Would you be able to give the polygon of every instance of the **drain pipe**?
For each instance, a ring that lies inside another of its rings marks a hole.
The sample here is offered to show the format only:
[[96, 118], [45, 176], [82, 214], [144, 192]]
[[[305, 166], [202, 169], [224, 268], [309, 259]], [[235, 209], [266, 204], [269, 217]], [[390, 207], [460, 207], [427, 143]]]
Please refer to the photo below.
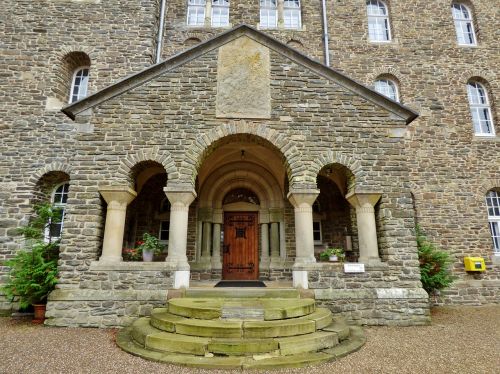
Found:
[[321, 0], [322, 2], [323, 27], [323, 31], [324, 55], [325, 53], [324, 63], [326, 66], [330, 66], [329, 49], [328, 28], [327, 21], [326, 4], [326, 0]]
[[156, 59], [156, 63], [159, 63], [161, 60], [161, 54], [163, 38], [163, 33], [165, 17], [165, 10], [166, 0], [161, 0], [160, 15], [159, 27], [158, 31], [157, 42]]

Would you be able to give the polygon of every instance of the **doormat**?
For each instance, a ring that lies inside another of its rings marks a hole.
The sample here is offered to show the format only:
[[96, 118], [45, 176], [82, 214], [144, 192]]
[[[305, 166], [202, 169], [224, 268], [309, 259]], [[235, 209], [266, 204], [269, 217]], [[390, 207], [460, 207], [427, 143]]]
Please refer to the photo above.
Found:
[[217, 287], [266, 287], [266, 285], [261, 281], [252, 281], [226, 280], [222, 280], [224, 281], [220, 281], [214, 286]]

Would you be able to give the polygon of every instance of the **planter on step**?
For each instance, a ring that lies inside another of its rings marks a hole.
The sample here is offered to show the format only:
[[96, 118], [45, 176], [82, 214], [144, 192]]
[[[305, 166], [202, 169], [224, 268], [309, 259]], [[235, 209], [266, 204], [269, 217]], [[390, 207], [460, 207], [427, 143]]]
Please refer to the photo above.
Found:
[[338, 262], [338, 256], [334, 255], [330, 256], [329, 257], [329, 261], [332, 262]]
[[46, 304], [33, 304], [34, 312], [34, 317], [32, 321], [34, 323], [39, 324], [43, 324], [44, 320], [45, 320]]
[[144, 263], [145, 262], [152, 262], [153, 260], [154, 255], [154, 251], [143, 250], [142, 253]]

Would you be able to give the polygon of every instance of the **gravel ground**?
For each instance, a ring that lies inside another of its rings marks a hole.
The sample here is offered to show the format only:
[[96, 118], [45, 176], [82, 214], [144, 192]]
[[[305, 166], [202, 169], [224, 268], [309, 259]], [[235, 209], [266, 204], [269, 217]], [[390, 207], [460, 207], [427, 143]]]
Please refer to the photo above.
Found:
[[[337, 361], [306, 369], [286, 369], [273, 371], [273, 373], [377, 373], [500, 373], [500, 305], [482, 307], [436, 308], [432, 311], [433, 321], [432, 325], [423, 327], [370, 327], [365, 329], [367, 342], [361, 350]], [[0, 317], [0, 373], [14, 374], [45, 373], [177, 373], [230, 373], [229, 371], [205, 370], [198, 370], [151, 362], [133, 356], [121, 351], [114, 343], [115, 330], [71, 328], [51, 328], [33, 325], [29, 322]]]

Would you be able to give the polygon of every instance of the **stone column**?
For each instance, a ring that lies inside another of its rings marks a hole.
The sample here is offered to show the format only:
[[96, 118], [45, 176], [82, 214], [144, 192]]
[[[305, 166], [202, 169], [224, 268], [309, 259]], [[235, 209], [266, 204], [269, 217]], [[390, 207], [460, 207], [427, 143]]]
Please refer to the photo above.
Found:
[[212, 218], [213, 224], [213, 233], [212, 252], [211, 263], [212, 269], [222, 269], [221, 252], [221, 231], [223, 220], [223, 213], [222, 209], [214, 209]]
[[266, 267], [269, 266], [270, 259], [269, 258], [269, 227], [268, 223], [262, 223], [261, 226], [261, 257], [260, 261], [261, 265]]
[[352, 192], [345, 196], [349, 203], [355, 208], [356, 212], [359, 247], [359, 252], [360, 256], [358, 261], [362, 263], [376, 263], [380, 262], [377, 239], [375, 212], [374, 207], [381, 197], [381, 193], [373, 192]]
[[99, 260], [101, 262], [118, 262], [122, 261], [122, 250], [127, 206], [138, 194], [127, 186], [109, 186], [98, 189], [107, 204], [107, 209], [102, 254]]
[[271, 247], [271, 260], [275, 260], [280, 258], [280, 242], [279, 227], [279, 223], [277, 222], [272, 222], [270, 225], [270, 233], [271, 241], [270, 239]]
[[203, 222], [203, 227], [202, 246], [201, 257], [200, 262], [204, 264], [210, 264], [211, 260], [212, 235], [212, 223], [210, 222]]
[[167, 264], [171, 265], [174, 271], [174, 288], [178, 289], [183, 287], [188, 288], [189, 286], [190, 268], [188, 263], [186, 254], [187, 244], [187, 239], [188, 217], [189, 206], [194, 200], [197, 193], [193, 190], [180, 190], [174, 187], [171, 188], [167, 186], [164, 190], [171, 204], [168, 255], [166, 259]]
[[283, 17], [284, 11], [284, 0], [278, 0], [277, 2], [278, 18], [277, 22], [278, 28], [283, 28], [284, 26], [284, 15]]
[[319, 194], [319, 190], [315, 189], [306, 189], [302, 190], [293, 190], [289, 192], [287, 197], [294, 207], [296, 257], [293, 269], [293, 287], [308, 288], [308, 271], [303, 269], [304, 265], [317, 262], [314, 256], [313, 218], [312, 205]]

